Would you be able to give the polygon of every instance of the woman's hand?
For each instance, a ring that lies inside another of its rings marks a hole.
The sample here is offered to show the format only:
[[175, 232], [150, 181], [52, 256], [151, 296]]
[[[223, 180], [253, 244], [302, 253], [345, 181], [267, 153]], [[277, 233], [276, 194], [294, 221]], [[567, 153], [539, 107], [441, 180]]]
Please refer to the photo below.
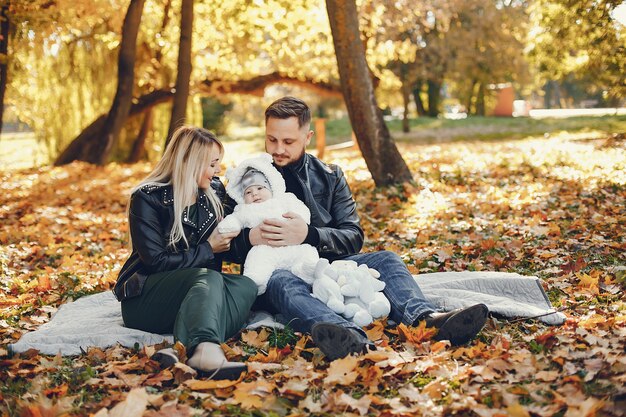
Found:
[[231, 240], [237, 236], [240, 232], [239, 230], [231, 232], [220, 233], [216, 227], [207, 239], [214, 253], [219, 253], [227, 251], [230, 249], [230, 244]]

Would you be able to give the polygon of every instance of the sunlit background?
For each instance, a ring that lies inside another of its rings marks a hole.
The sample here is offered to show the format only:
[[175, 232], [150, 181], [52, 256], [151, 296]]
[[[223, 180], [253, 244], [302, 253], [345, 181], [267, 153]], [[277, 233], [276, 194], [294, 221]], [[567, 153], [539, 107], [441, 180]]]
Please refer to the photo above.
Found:
[[[375, 83], [377, 99], [396, 139], [408, 141], [443, 135], [458, 126], [478, 138], [503, 129], [501, 123], [484, 116], [542, 118], [624, 115], [625, 31], [626, 5], [617, 1], [493, 0], [398, 1], [372, 0], [358, 2], [361, 36]], [[311, 106], [316, 118], [325, 118], [328, 146], [353, 139], [340, 91], [336, 59], [325, 4], [321, 1], [253, 1], [230, 0], [217, 2], [196, 1], [194, 7], [191, 91], [187, 108], [187, 123], [204, 126], [218, 133], [225, 142], [233, 144], [236, 155], [243, 149], [259, 149], [263, 108], [284, 93], [303, 97]], [[130, 2], [119, 0], [58, 0], [53, 2], [38, 0], [2, 6], [9, 26], [5, 64], [7, 71], [0, 155], [0, 170], [50, 164], [85, 128], [110, 109], [117, 84], [117, 56], [121, 40], [121, 27]], [[135, 104], [155, 92], [171, 90], [176, 80], [181, 0], [147, 0], [143, 9], [137, 42], [133, 95]], [[156, 160], [163, 150], [171, 111], [171, 100], [164, 100], [130, 115], [106, 160], [131, 161], [130, 152], [143, 131], [140, 159]], [[519, 122], [512, 131], [535, 127]], [[427, 121], [448, 120], [442, 125]]]

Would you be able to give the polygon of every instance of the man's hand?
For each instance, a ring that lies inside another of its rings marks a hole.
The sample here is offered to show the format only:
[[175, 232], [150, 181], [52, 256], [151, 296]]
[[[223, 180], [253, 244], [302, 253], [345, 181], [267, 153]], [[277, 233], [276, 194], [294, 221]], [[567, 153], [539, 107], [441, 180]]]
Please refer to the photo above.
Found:
[[305, 239], [308, 233], [308, 226], [304, 220], [297, 214], [292, 212], [288, 212], [284, 214], [282, 219], [267, 219], [257, 227], [251, 229], [250, 236], [250, 240], [253, 245], [260, 244], [266, 244], [270, 246], [285, 246], [301, 244]]

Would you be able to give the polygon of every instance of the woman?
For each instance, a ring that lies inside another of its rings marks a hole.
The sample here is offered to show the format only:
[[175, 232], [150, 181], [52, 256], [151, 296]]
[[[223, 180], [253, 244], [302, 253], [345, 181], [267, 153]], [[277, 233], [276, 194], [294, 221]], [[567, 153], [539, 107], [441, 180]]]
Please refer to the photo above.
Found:
[[[256, 295], [256, 284], [246, 276], [220, 273], [222, 255], [229, 250], [230, 242], [239, 232], [219, 233], [216, 226], [223, 216], [223, 210], [219, 195], [224, 196], [224, 186], [215, 176], [220, 170], [223, 146], [210, 131], [199, 128], [184, 126], [176, 130], [161, 159], [151, 173], [132, 190], [129, 205], [129, 221], [132, 253], [120, 272], [113, 292], [121, 303], [125, 326], [155, 333], [173, 333], [175, 338], [185, 345], [189, 357], [187, 364], [204, 374], [220, 379], [237, 379], [246, 368], [245, 364], [227, 361], [219, 344], [242, 329]], [[156, 355], [162, 363], [171, 363], [176, 360], [171, 350]]]

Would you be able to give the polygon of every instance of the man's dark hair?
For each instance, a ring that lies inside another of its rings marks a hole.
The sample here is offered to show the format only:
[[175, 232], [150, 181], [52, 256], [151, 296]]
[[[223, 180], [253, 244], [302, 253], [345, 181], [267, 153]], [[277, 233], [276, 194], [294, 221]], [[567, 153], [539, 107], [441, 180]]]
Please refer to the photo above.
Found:
[[266, 123], [269, 118], [286, 119], [293, 117], [297, 117], [299, 127], [308, 126], [311, 120], [311, 111], [307, 104], [303, 101], [297, 98], [289, 96], [285, 96], [273, 102], [265, 111], [265, 119]]

